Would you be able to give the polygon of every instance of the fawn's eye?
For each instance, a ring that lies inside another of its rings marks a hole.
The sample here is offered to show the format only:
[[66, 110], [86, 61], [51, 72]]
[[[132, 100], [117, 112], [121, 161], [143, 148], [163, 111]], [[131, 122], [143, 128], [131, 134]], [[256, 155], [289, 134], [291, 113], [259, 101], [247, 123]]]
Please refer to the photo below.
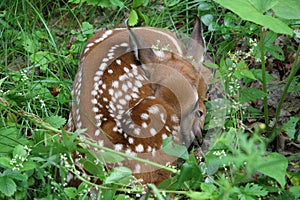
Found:
[[203, 112], [202, 111], [198, 109], [197, 111], [196, 109], [196, 115], [199, 119], [200, 118], [203, 116]]

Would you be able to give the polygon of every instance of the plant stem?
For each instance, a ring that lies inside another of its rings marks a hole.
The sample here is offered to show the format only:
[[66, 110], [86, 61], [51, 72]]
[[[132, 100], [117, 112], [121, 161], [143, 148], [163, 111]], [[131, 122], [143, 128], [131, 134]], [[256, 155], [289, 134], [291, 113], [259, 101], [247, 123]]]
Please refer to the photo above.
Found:
[[295, 76], [295, 75], [300, 68], [300, 62], [298, 61], [300, 50], [300, 43], [299, 45], [296, 54], [294, 62], [293, 62], [291, 70], [289, 75], [287, 78], [287, 82], [285, 86], [284, 87], [283, 93], [279, 101], [278, 106], [275, 113], [275, 120], [274, 124], [272, 128], [272, 135], [270, 139], [270, 141], [274, 141], [273, 140], [277, 135], [278, 131], [276, 131], [276, 127], [280, 116], [281, 109], [285, 99], [288, 92], [288, 90], [292, 81]]
[[[264, 41], [265, 37], [265, 33], [262, 26], [260, 34], [260, 48], [261, 60], [262, 74], [262, 78], [263, 90], [266, 95], [267, 93], [267, 86], [266, 75], [265, 58]], [[269, 124], [268, 107], [268, 96], [265, 96], [263, 100], [264, 102], [264, 114], [266, 129], [267, 133], [269, 133]]]

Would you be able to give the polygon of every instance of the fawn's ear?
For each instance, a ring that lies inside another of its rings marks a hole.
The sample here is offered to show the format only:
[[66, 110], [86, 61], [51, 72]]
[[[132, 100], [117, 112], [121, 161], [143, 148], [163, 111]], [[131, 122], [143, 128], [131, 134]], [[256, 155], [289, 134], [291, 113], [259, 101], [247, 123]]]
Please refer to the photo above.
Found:
[[[136, 60], [137, 60], [142, 64], [155, 63], [157, 60], [157, 58], [150, 44], [149, 44], [138, 35], [134, 33], [131, 29], [128, 24], [128, 20], [126, 20], [126, 26], [128, 31], [129, 37], [129, 42], [130, 48], [133, 52], [135, 56]], [[151, 69], [147, 69], [146, 66], [141, 65], [142, 69], [146, 75], [147, 77], [149, 74], [149, 70]]]
[[200, 18], [197, 16], [195, 16], [195, 22], [193, 30], [188, 44], [187, 51], [187, 57], [192, 57], [194, 61], [194, 63], [193, 63], [197, 70], [198, 72], [200, 69], [200, 64], [204, 59], [204, 55], [206, 48], [205, 42], [203, 38], [202, 29], [202, 24]]

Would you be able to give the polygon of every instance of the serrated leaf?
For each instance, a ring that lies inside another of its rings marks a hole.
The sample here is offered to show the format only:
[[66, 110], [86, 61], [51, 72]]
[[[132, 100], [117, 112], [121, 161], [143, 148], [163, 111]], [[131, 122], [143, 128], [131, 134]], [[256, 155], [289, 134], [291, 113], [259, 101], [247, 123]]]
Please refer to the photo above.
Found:
[[256, 184], [250, 183], [248, 183], [243, 189], [243, 193], [247, 193], [245, 194], [252, 196], [263, 197], [267, 195], [269, 193], [261, 186]]
[[129, 16], [128, 22], [129, 26], [133, 26], [137, 24], [138, 20], [138, 15], [136, 11], [135, 10], [131, 10]]
[[46, 118], [44, 121], [47, 123], [48, 123], [55, 128], [59, 128], [65, 125], [66, 121], [66, 119], [60, 116], [54, 115], [56, 116], [51, 116]]
[[286, 182], [285, 178], [286, 172], [288, 165], [288, 159], [284, 156], [278, 153], [271, 153], [263, 159], [263, 163], [261, 163], [257, 171], [258, 171], [270, 177], [275, 179], [280, 184], [283, 189], [284, 187]]
[[163, 139], [163, 143], [162, 148], [165, 153], [169, 155], [184, 159], [184, 160], [188, 160], [189, 158], [187, 148], [185, 146], [174, 143], [171, 137], [169, 137], [164, 140]]
[[299, 0], [282, 0], [272, 8], [276, 16], [287, 19], [300, 19], [300, 4]]
[[267, 94], [260, 90], [255, 88], [245, 88], [240, 91], [240, 102], [243, 103], [244, 103], [256, 100], [264, 97], [268, 95]]
[[297, 131], [296, 127], [299, 120], [300, 119], [296, 117], [292, 117], [288, 120], [290, 121], [285, 122], [282, 127], [282, 130], [284, 130], [288, 136], [289, 138], [294, 139], [296, 131]]
[[0, 193], [1, 191], [4, 195], [8, 196], [12, 196], [16, 191], [16, 183], [13, 181], [14, 180], [6, 176], [2, 176], [4, 177], [0, 177]]
[[253, 5], [249, 2], [245, 0], [213, 0], [218, 3], [224, 7], [232, 11], [242, 18], [244, 20], [250, 21], [270, 29], [271, 30], [277, 33], [292, 35], [293, 35], [293, 30], [283, 22], [278, 19], [268, 15], [265, 15], [257, 11]]
[[117, 167], [113, 169], [109, 176], [105, 179], [104, 184], [107, 184], [116, 183], [122, 179], [127, 177], [131, 176], [132, 173], [130, 169], [129, 168], [120, 166], [121, 167]]

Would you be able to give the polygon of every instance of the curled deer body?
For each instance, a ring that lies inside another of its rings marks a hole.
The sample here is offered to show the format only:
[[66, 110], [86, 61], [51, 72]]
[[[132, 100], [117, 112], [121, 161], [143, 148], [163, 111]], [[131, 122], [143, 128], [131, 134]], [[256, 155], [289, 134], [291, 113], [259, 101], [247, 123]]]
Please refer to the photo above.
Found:
[[[203, 101], [207, 86], [206, 77], [202, 77], [203, 68], [201, 64], [205, 48], [202, 36], [200, 20], [196, 18], [194, 29], [187, 48], [180, 42], [174, 34], [169, 31], [150, 27], [130, 28], [121, 28], [100, 32], [93, 36], [87, 43], [80, 58], [79, 68], [73, 84], [72, 95], [74, 99], [68, 125], [70, 132], [77, 129], [88, 128], [82, 136], [95, 140], [99, 144], [135, 156], [162, 164], [172, 163], [177, 159], [162, 152], [162, 141], [168, 137], [172, 137], [175, 143], [189, 146], [195, 135], [200, 134], [204, 122], [205, 108]], [[135, 176], [143, 179], [145, 183], [159, 183], [170, 175], [164, 171], [132, 160], [126, 159], [119, 164], [131, 168]]]

